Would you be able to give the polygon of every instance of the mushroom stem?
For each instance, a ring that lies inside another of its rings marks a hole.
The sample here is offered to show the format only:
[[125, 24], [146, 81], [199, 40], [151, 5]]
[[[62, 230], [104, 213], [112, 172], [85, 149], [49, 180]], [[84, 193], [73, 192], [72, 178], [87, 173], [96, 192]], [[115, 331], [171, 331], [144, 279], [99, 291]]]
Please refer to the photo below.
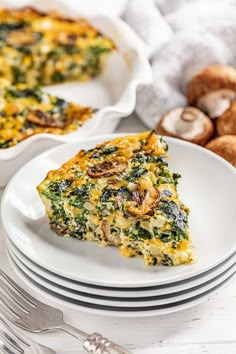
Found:
[[193, 129], [194, 121], [196, 120], [197, 116], [195, 111], [190, 107], [185, 107], [187, 108], [184, 108], [180, 116], [180, 119], [177, 120], [175, 126], [176, 132], [180, 134], [188, 132], [192, 130]]
[[199, 99], [197, 105], [200, 109], [207, 113], [211, 118], [216, 118], [222, 115], [229, 107], [232, 101], [236, 99], [236, 94], [234, 91], [227, 89], [222, 89], [220, 90], [216, 90], [204, 95], [200, 98]]
[[200, 145], [205, 145], [214, 133], [214, 126], [212, 120], [208, 117], [201, 111], [194, 107], [189, 106], [187, 107], [179, 107], [175, 108], [168, 112], [163, 116], [156, 129], [157, 133], [161, 135], [165, 135], [186, 140]]

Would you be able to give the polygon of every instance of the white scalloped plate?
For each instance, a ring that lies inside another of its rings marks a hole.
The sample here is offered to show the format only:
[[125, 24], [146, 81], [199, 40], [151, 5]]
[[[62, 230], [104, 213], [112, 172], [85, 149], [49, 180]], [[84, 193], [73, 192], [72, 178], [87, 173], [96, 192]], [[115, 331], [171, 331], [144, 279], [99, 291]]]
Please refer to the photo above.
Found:
[[183, 177], [179, 185], [180, 196], [184, 203], [190, 207], [190, 228], [196, 249], [197, 261], [189, 265], [174, 267], [145, 267], [142, 259], [132, 258], [126, 259], [121, 257], [116, 247], [98, 247], [96, 243], [82, 242], [75, 239], [58, 237], [50, 230], [44, 208], [36, 190], [36, 186], [45, 176], [49, 170], [57, 168], [81, 149], [88, 149], [94, 147], [97, 143], [111, 139], [119, 135], [111, 135], [87, 139], [87, 141], [60, 146], [44, 153], [29, 162], [19, 170], [9, 183], [3, 196], [1, 209], [3, 225], [9, 237], [19, 250], [37, 264], [63, 277], [85, 283], [108, 287], [127, 287], [131, 288], [157, 286], [184, 280], [206, 272], [221, 263], [236, 251], [236, 225], [235, 221], [236, 209], [236, 170], [228, 163], [221, 158], [207, 150], [196, 145], [172, 138], [167, 139], [171, 157], [170, 166], [172, 170], [181, 173]]
[[[71, 1], [63, 0], [49, 0], [51, 1], [45, 0], [1, 0], [1, 6], [7, 7], [12, 6], [10, 7], [33, 6], [42, 9], [42, 5], [47, 10], [53, 9], [51, 10], [60, 9], [64, 9], [65, 11], [64, 16], [71, 15], [71, 10], [77, 14], [78, 10], [87, 16], [96, 15], [116, 16], [119, 17], [124, 13], [127, 4], [127, 0], [118, 0], [114, 1], [104, 0], [96, 0], [96, 6], [93, 0], [69, 0]], [[69, 7], [68, 13], [66, 12]]]
[[[151, 67], [145, 55], [145, 51], [143, 42], [127, 24], [118, 18], [112, 17], [107, 17], [101, 15], [87, 18], [91, 23], [102, 32], [112, 38], [117, 47], [117, 51], [111, 54], [101, 75], [87, 82], [77, 82], [67, 83], [44, 87], [44, 90], [62, 98], [100, 109], [83, 126], [73, 133], [63, 135], [45, 134], [45, 133], [34, 135], [12, 147], [5, 149], [0, 149], [0, 187], [4, 187], [12, 175], [26, 162], [38, 154], [51, 148], [64, 143], [82, 140], [90, 136], [112, 133], [114, 131], [122, 117], [126, 117], [133, 112], [136, 102], [136, 91], [139, 85], [151, 84], [152, 78]], [[60, 0], [47, 1], [37, 0], [33, 3], [39, 10], [46, 10], [54, 6], [65, 16], [77, 17], [82, 14], [77, 9], [73, 9], [67, 4], [61, 4]], [[0, 0], [0, 7], [8, 6], [5, 1]], [[7, 7], [13, 6], [13, 2]]]

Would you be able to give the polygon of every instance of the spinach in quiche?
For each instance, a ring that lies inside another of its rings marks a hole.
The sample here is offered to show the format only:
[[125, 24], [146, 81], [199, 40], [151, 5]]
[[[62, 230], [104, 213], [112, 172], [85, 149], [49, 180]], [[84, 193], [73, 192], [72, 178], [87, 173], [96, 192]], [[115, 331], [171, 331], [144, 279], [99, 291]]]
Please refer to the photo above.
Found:
[[51, 227], [56, 233], [62, 236], [68, 236], [85, 241], [95, 241], [104, 246], [116, 246], [124, 257], [143, 257], [146, 265], [175, 265], [192, 262], [193, 253], [188, 223], [189, 210], [179, 199], [176, 188], [178, 175], [168, 169], [167, 144], [152, 132], [146, 132], [141, 134], [123, 137], [101, 144], [87, 151], [82, 150], [74, 157], [57, 170], [49, 172], [47, 176], [37, 188], [44, 203]]
[[42, 133], [65, 134], [74, 131], [84, 124], [92, 115], [93, 111], [90, 107], [85, 107], [69, 102], [45, 92], [38, 87], [30, 88], [24, 84], [20, 84], [13, 86], [8, 84], [4, 81], [0, 81], [0, 149], [4, 149], [13, 146], [31, 136], [37, 134]]
[[60, 17], [52, 13], [43, 13], [31, 8], [23, 8], [14, 10], [0, 9], [0, 62], [2, 69], [0, 75], [4, 78], [9, 80], [12, 84], [26, 83], [30, 86], [41, 85], [47, 85], [75, 80], [84, 81], [99, 74], [106, 56], [115, 48], [114, 44], [111, 40], [96, 29], [84, 19], [73, 20]]

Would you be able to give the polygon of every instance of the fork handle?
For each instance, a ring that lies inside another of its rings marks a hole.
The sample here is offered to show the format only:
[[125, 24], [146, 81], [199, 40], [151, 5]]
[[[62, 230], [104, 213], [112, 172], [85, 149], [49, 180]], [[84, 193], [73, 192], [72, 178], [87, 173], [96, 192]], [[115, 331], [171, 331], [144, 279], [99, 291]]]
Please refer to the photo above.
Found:
[[83, 347], [88, 353], [95, 354], [131, 354], [131, 352], [130, 352], [118, 345], [110, 341], [109, 340], [98, 333], [94, 333], [90, 335], [89, 335], [87, 339], [85, 341], [83, 345]]
[[83, 348], [88, 352], [86, 353], [95, 354], [132, 354], [132, 353], [110, 341], [109, 340], [98, 333], [94, 333], [90, 335], [66, 323], [64, 323], [54, 329], [57, 329], [62, 330], [71, 335], [82, 342], [83, 344]]

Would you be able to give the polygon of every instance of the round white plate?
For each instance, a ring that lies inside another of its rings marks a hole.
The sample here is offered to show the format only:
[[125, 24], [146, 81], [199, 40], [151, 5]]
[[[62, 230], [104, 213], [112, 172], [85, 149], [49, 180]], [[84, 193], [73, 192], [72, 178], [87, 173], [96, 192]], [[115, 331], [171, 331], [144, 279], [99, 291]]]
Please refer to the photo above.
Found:
[[142, 308], [140, 307], [138, 310], [130, 308], [129, 309], [122, 307], [116, 308], [112, 306], [106, 307], [99, 305], [90, 304], [86, 302], [77, 301], [61, 295], [59, 295], [52, 291], [38, 284], [33, 280], [19, 268], [12, 258], [8, 252], [9, 260], [14, 270], [21, 279], [31, 288], [35, 289], [38, 293], [46, 298], [53, 299], [55, 303], [61, 304], [67, 306], [71, 309], [93, 314], [100, 315], [116, 317], [147, 317], [167, 314], [187, 309], [200, 304], [210, 299], [214, 295], [227, 286], [235, 277], [235, 273], [230, 276], [223, 282], [221, 284], [202, 294], [184, 301], [172, 304], [166, 305], [154, 306]]
[[160, 296], [141, 298], [128, 298], [130, 299], [107, 297], [99, 298], [93, 295], [85, 294], [79, 294], [78, 292], [62, 287], [43, 278], [35, 273], [29, 268], [24, 265], [9, 248], [9, 253], [18, 267], [28, 276], [38, 284], [42, 286], [47, 289], [52, 291], [59, 295], [75, 300], [89, 303], [90, 304], [105, 306], [113, 306], [114, 308], [121, 307], [127, 308], [128, 312], [130, 308], [135, 308], [166, 305], [186, 300], [193, 297], [200, 295], [210, 290], [221, 283], [236, 272], [236, 264], [233, 265], [223, 273], [214, 279], [200, 286], [176, 294], [172, 294]]
[[166, 139], [169, 145], [169, 154], [171, 155], [170, 168], [183, 176], [179, 185], [179, 194], [184, 203], [190, 207], [190, 228], [197, 255], [197, 261], [193, 264], [174, 267], [145, 267], [142, 260], [137, 258], [123, 259], [115, 247], [98, 247], [97, 243], [83, 242], [76, 239], [58, 237], [50, 230], [43, 205], [36, 190], [36, 185], [44, 179], [48, 171], [56, 168], [73, 156], [81, 149], [93, 148], [96, 144], [113, 138], [118, 135], [110, 135], [101, 137], [87, 139], [86, 141], [60, 146], [46, 152], [36, 157], [21, 168], [12, 179], [8, 185], [3, 196], [1, 209], [3, 225], [9, 237], [19, 250], [33, 261], [43, 267], [61, 276], [85, 283], [111, 287], [142, 287], [155, 286], [183, 280], [200, 274], [218, 265], [236, 251], [236, 225], [235, 221], [236, 209], [236, 170], [228, 163], [213, 153], [196, 145], [171, 138]]
[[81, 294], [94, 295], [98, 298], [102, 297], [112, 297], [113, 299], [120, 298], [139, 298], [164, 295], [175, 294], [197, 287], [208, 282], [229, 269], [232, 265], [236, 263], [236, 252], [226, 260], [217, 266], [203, 274], [186, 280], [187, 281], [177, 282], [172, 285], [163, 285], [158, 287], [146, 288], [136, 288], [129, 290], [129, 288], [118, 289], [93, 286], [73, 281], [59, 276], [37, 265], [19, 251], [6, 235], [8, 247], [23, 264], [39, 276], [53, 284], [53, 283], [68, 289], [69, 291], [78, 292]]

